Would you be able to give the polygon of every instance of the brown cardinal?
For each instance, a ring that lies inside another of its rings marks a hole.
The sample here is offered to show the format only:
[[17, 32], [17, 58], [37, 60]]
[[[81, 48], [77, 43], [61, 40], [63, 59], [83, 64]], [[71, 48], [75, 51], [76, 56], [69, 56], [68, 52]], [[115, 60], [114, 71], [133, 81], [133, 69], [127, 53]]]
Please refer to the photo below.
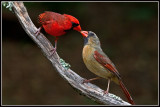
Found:
[[83, 81], [86, 82], [87, 82], [98, 79], [102, 77], [103, 78], [108, 79], [108, 86], [106, 91], [104, 92], [105, 94], [108, 93], [109, 89], [110, 80], [111, 81], [113, 81], [121, 87], [128, 100], [131, 104], [134, 104], [134, 100], [133, 102], [132, 98], [127, 89], [123, 83], [121, 79], [121, 77], [118, 71], [115, 66], [109, 58], [103, 51], [101, 48], [99, 39], [94, 32], [88, 31], [81, 31], [81, 33], [84, 37], [84, 45], [83, 52], [82, 57], [83, 55], [83, 60], [86, 66], [90, 71], [99, 76], [99, 77]]
[[42, 24], [42, 27], [40, 27], [36, 33], [39, 33], [41, 29], [43, 27], [45, 31], [49, 34], [53, 36], [55, 36], [56, 40], [55, 38], [55, 48], [53, 49], [53, 53], [55, 52], [57, 47], [57, 43], [58, 37], [63, 35], [69, 31], [72, 30], [81, 31], [80, 23], [79, 23], [78, 19], [77, 19], [74, 17], [70, 15], [66, 14], [61, 14], [53, 12], [47, 11], [39, 15], [38, 20], [39, 18], [39, 23]]

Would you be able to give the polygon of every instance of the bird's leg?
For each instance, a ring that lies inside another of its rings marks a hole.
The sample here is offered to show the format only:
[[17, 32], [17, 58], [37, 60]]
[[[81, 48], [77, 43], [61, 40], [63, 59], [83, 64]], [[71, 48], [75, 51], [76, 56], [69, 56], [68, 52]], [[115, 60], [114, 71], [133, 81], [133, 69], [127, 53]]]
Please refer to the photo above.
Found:
[[41, 28], [42, 29], [42, 25], [41, 27], [40, 26], [36, 32], [35, 31], [36, 39], [40, 33]]
[[57, 46], [58, 37], [56, 37], [55, 42], [55, 48], [51, 49], [50, 51], [51, 53], [52, 51], [51, 56], [56, 52]]
[[107, 90], [103, 92], [105, 93], [103, 94], [108, 94], [109, 92], [109, 90], [110, 80], [109, 78], [108, 83]]
[[94, 80], [100, 79], [102, 77], [95, 77], [97, 78], [87, 79], [89, 80], [85, 79], [83, 82], [83, 83], [87, 83]]

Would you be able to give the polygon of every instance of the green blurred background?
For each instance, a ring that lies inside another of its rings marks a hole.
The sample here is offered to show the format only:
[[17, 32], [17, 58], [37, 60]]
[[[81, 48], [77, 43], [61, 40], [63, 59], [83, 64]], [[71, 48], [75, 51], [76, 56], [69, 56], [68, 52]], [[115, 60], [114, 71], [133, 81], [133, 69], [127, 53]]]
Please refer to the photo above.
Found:
[[[81, 26], [83, 30], [89, 30], [95, 32], [99, 37], [103, 51], [107, 54], [114, 63], [122, 76], [124, 83], [135, 101], [136, 104], [141, 105], [158, 105], [158, 2], [86, 2], [26, 2], [24, 3], [33, 22], [37, 27], [41, 27], [36, 20], [39, 14], [45, 11], [54, 11], [62, 14], [64, 13], [72, 15], [79, 19]], [[15, 15], [7, 9], [3, 7], [2, 10], [2, 104], [5, 105], [98, 105], [97, 103], [79, 94], [65, 81], [61, 77], [55, 70], [50, 63], [37, 46], [26, 34]], [[82, 59], [83, 39], [79, 33], [75, 31], [70, 31], [69, 33], [59, 38], [57, 51], [61, 58], [62, 58], [71, 65], [71, 69], [73, 70], [81, 76], [88, 79], [95, 77], [97, 77], [89, 71], [84, 64]], [[112, 82], [111, 81], [110, 92], [119, 96], [127, 101], [119, 86]], [[103, 79], [91, 82], [105, 90], [107, 86], [107, 80]], [[44, 33], [54, 46], [54, 37]]]

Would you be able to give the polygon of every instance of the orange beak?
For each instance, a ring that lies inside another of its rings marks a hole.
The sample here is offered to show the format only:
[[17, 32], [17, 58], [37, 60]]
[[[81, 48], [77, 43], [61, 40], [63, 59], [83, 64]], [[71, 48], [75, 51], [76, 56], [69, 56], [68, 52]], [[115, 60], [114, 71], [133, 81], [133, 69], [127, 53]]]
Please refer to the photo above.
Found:
[[88, 35], [88, 31], [80, 31], [80, 33], [81, 33], [83, 37], [87, 37]]

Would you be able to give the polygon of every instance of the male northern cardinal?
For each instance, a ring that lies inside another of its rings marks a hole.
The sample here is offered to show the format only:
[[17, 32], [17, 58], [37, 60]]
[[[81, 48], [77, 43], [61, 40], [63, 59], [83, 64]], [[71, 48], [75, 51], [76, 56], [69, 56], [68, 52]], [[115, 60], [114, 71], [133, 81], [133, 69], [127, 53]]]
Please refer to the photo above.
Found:
[[55, 42], [55, 48], [53, 50], [53, 54], [56, 50], [57, 46], [57, 41], [59, 36], [63, 35], [69, 31], [73, 29], [73, 30], [80, 31], [81, 31], [80, 23], [79, 23], [78, 19], [77, 19], [74, 17], [70, 15], [66, 14], [61, 14], [53, 12], [47, 11], [39, 15], [38, 20], [39, 18], [39, 23], [43, 25], [38, 29], [38, 31], [36, 33], [38, 32], [39, 33], [42, 27], [43, 27], [46, 32], [51, 35], [56, 37]]
[[99, 77], [83, 81], [86, 82], [87, 82], [98, 79], [102, 77], [103, 78], [108, 79], [108, 86], [106, 91], [104, 92], [105, 94], [108, 93], [109, 89], [110, 80], [116, 82], [114, 83], [119, 84], [122, 89], [128, 100], [131, 104], [134, 104], [134, 101], [133, 101], [131, 96], [123, 83], [121, 79], [121, 77], [115, 66], [109, 58], [103, 51], [101, 48], [99, 39], [94, 32], [88, 31], [81, 31], [81, 33], [84, 37], [84, 46], [82, 54], [83, 58], [83, 60], [86, 66], [90, 71], [99, 76]]

